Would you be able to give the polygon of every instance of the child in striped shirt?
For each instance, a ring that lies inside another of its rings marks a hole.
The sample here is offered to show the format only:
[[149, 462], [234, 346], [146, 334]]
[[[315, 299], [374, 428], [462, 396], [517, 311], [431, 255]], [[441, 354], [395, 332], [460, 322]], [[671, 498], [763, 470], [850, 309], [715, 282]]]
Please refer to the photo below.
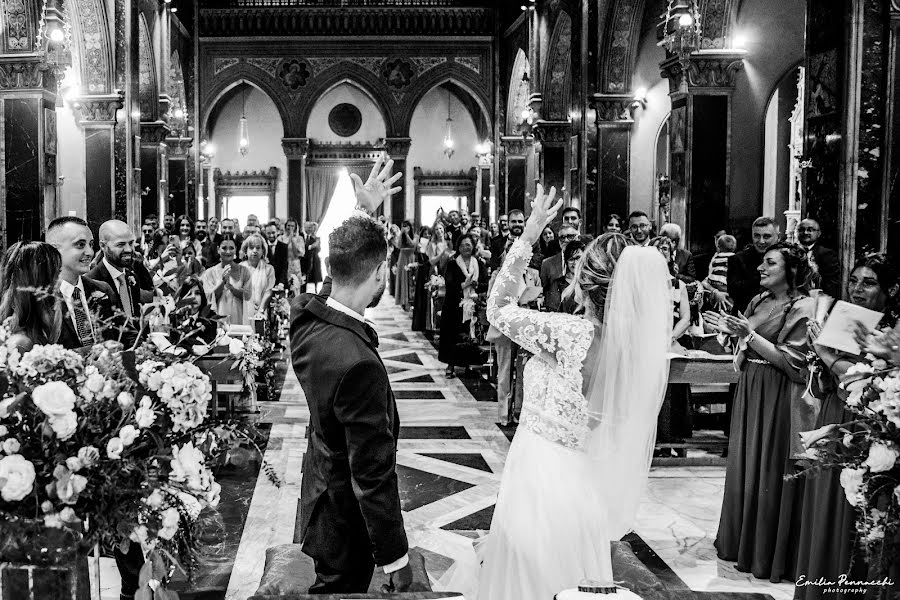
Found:
[[704, 288], [712, 292], [715, 304], [726, 305], [729, 309], [732, 303], [727, 294], [727, 285], [728, 263], [729, 258], [734, 255], [736, 247], [736, 240], [732, 235], [720, 235], [716, 240], [717, 251], [710, 262], [709, 273], [703, 284]]

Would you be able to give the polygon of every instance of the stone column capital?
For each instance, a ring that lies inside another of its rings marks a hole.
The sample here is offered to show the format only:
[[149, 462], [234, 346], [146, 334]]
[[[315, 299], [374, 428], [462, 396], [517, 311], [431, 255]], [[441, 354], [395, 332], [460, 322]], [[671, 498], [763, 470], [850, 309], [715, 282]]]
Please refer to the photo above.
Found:
[[74, 98], [72, 104], [78, 117], [78, 123], [85, 127], [114, 127], [117, 121], [116, 112], [123, 107], [124, 99], [124, 93], [120, 92], [109, 94], [87, 95]]
[[660, 63], [661, 76], [669, 80], [670, 88], [670, 93], [684, 92], [723, 91], [732, 92], [734, 87], [737, 72], [743, 68], [743, 58], [748, 53], [744, 50], [713, 50], [698, 50], [685, 59], [675, 55]]
[[290, 160], [299, 160], [304, 158], [308, 155], [310, 142], [309, 138], [282, 138], [282, 146], [286, 157]]
[[506, 154], [509, 156], [520, 156], [524, 157], [526, 155], [528, 146], [533, 146], [533, 138], [520, 136], [504, 136], [500, 138], [501, 145], [505, 150]]
[[411, 138], [407, 137], [385, 137], [383, 141], [384, 150], [389, 157], [396, 159], [405, 159], [409, 152], [411, 144]]
[[188, 158], [194, 139], [189, 137], [168, 137], [164, 140], [166, 145], [169, 150], [169, 157], [175, 159]]
[[537, 120], [534, 126], [535, 137], [542, 143], [561, 144], [568, 144], [572, 130], [570, 121], [559, 121]]
[[[45, 90], [45, 84], [49, 85], [54, 79], [52, 73], [53, 69], [51, 65], [38, 59], [31, 58], [12, 62], [0, 62], [0, 90], [6, 91], [13, 90]], [[53, 86], [55, 92], [55, 82]]]
[[596, 111], [596, 118], [595, 123], [598, 128], [612, 124], [627, 126], [631, 126], [634, 122], [632, 110], [632, 106], [636, 101], [631, 95], [625, 94], [594, 94], [590, 100], [590, 107]]
[[167, 124], [161, 120], [149, 122], [140, 122], [140, 128], [141, 146], [155, 146], [165, 142], [170, 130]]

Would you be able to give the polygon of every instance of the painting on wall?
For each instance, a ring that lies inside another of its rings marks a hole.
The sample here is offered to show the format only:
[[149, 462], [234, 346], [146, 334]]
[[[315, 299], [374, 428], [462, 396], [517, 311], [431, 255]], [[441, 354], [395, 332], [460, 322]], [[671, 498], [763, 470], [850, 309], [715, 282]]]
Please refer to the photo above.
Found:
[[686, 137], [686, 107], [683, 106], [673, 109], [671, 113], [672, 141], [671, 151], [673, 154], [685, 152], [686, 144], [685, 135]]
[[809, 83], [807, 97], [807, 118], [813, 118], [833, 114], [837, 109], [838, 64], [837, 49], [832, 49], [809, 57]]
[[57, 116], [55, 110], [44, 108], [44, 116], [45, 120], [44, 127], [44, 153], [52, 155], [56, 155], [58, 146], [57, 141]]

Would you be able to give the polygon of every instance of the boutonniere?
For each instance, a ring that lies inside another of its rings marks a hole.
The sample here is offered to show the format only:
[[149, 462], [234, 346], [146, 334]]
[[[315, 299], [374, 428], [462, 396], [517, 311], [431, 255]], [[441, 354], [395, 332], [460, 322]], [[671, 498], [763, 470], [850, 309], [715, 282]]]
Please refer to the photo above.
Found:
[[127, 279], [129, 286], [135, 286], [137, 283], [136, 278], [131, 274], [127, 274]]

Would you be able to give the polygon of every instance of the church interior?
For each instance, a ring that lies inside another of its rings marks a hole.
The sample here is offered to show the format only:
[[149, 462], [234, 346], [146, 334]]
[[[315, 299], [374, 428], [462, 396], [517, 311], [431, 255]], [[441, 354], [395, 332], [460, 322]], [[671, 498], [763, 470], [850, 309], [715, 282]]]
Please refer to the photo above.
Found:
[[[702, 272], [715, 252], [716, 232], [730, 231], [740, 248], [751, 242], [751, 225], [759, 216], [773, 217], [784, 239], [794, 240], [800, 219], [812, 217], [821, 225], [822, 243], [838, 251], [844, 283], [856, 258], [872, 251], [900, 255], [900, 0], [0, 0], [0, 245], [41, 238], [49, 221], [62, 215], [80, 216], [93, 228], [114, 217], [137, 228], [151, 215], [186, 215], [191, 219], [227, 218], [329, 223], [353, 207], [349, 173], [365, 177], [380, 155], [390, 156], [402, 190], [379, 210], [387, 223], [432, 226], [439, 210], [478, 214], [488, 226], [516, 208], [528, 214], [537, 183], [557, 187], [565, 205], [580, 209], [583, 233], [602, 234], [611, 216], [643, 211], [655, 226], [677, 223]], [[410, 330], [408, 312], [386, 297], [372, 315], [403, 423], [397, 457], [402, 506], [410, 544], [422, 557], [434, 591], [455, 562], [470, 554], [473, 540], [489, 528], [504, 463], [516, 427], [497, 423], [494, 385], [487, 376], [445, 378], [433, 338]], [[173, 585], [183, 599], [243, 600], [258, 594], [268, 548], [294, 542], [309, 412], [287, 354], [278, 373], [280, 392], [259, 405], [264, 458], [285, 480], [275, 489], [255, 456], [236, 461], [220, 476], [223, 500], [206, 533], [209, 542], [197, 580]], [[709, 430], [675, 456], [656, 458], [630, 543], [641, 562], [679, 599], [788, 600], [796, 594], [794, 582], [761, 580], [718, 558], [713, 547], [726, 474], [717, 399], [704, 408]], [[101, 599], [120, 598], [114, 561], [102, 558], [99, 573]], [[706, 385], [712, 398], [726, 394], [727, 386]]]

